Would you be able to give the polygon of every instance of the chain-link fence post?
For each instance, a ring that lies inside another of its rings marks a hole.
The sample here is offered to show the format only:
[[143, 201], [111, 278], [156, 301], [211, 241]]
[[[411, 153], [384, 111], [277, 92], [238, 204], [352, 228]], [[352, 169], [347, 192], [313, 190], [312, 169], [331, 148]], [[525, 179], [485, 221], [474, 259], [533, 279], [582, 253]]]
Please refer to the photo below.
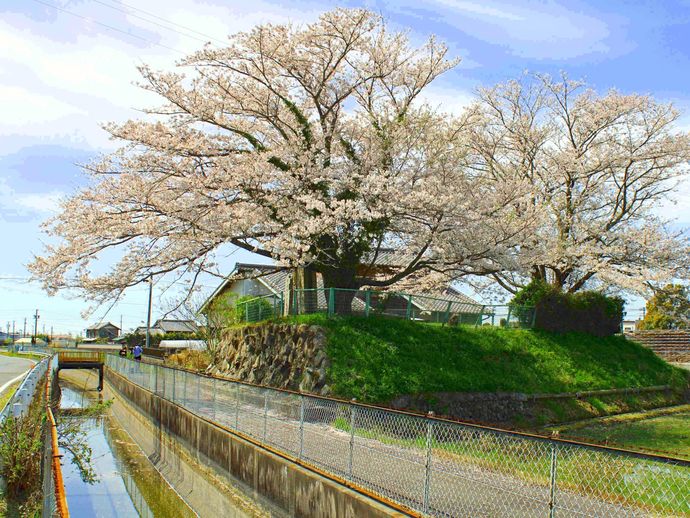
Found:
[[173, 369], [173, 403], [177, 403], [177, 399], [176, 401], [177, 395], [177, 371]]
[[264, 389], [264, 406], [263, 427], [263, 441], [266, 442], [267, 434], [267, 421], [268, 399], [268, 391]]
[[183, 389], [181, 401], [182, 401], [182, 406], [186, 406], [187, 402], [187, 374], [185, 371], [181, 371], [181, 372], [183, 379]]
[[556, 488], [557, 466], [557, 448], [555, 443], [551, 443], [550, 481], [549, 511], [549, 518], [554, 518], [555, 514], [555, 507], [556, 503], [555, 499], [556, 495]]
[[435, 422], [430, 419], [426, 419], [427, 430], [426, 437], [426, 443], [425, 448], [426, 448], [425, 471], [424, 491], [423, 498], [423, 509], [424, 513], [429, 513], [429, 507], [430, 487], [431, 479], [432, 455], [433, 426]]
[[239, 415], [240, 393], [240, 388], [239, 383], [235, 383], [236, 389], [236, 399], [235, 420], [235, 429], [239, 431]]
[[213, 381], [213, 417], [214, 421], [216, 420], [217, 408], [216, 401], [217, 395], [216, 397], [217, 389], [217, 380], [214, 376]]
[[299, 458], [301, 461], [303, 456], [304, 438], [304, 396], [300, 395], [300, 430], [299, 453]]
[[349, 446], [348, 469], [348, 476], [351, 481], [353, 477], [353, 459], [355, 439], [356, 411], [357, 407], [354, 405], [350, 405], [350, 435]]
[[196, 376], [197, 383], [196, 408], [195, 406], [197, 413], [200, 413], [201, 405], [201, 395], [200, 388], [202, 380], [201, 376]]

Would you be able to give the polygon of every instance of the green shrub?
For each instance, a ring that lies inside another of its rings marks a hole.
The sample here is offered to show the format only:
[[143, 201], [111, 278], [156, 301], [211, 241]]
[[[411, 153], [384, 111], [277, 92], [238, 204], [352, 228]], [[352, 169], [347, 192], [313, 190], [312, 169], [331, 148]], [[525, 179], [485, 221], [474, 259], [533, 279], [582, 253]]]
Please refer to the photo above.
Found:
[[274, 307], [266, 297], [258, 298], [254, 295], [246, 295], [236, 299], [235, 304], [234, 321], [233, 323], [257, 321], [266, 319], [274, 316]]
[[539, 329], [560, 333], [571, 332], [582, 332], [598, 336], [608, 336], [619, 332], [623, 315], [624, 303], [622, 298], [608, 296], [600, 292], [592, 291], [584, 291], [573, 294], [567, 293], [541, 280], [532, 280], [528, 285], [515, 295], [510, 304], [515, 307], [526, 306], [534, 306], [536, 310], [535, 327]]

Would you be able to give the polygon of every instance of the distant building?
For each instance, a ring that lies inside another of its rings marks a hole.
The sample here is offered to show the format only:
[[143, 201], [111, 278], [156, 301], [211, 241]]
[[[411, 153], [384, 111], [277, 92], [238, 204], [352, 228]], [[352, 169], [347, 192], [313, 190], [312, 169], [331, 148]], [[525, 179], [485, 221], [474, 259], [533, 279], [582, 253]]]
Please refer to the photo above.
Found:
[[120, 333], [120, 329], [112, 323], [108, 322], [94, 325], [86, 329], [86, 338], [96, 339], [101, 338], [110, 340], [116, 338]]
[[624, 320], [622, 323], [622, 329], [623, 333], [632, 333], [638, 330], [637, 329], [637, 328], [639, 321], [635, 320]]
[[[150, 335], [163, 335], [169, 333], [182, 333], [193, 334], [199, 331], [198, 327], [192, 320], [158, 319], [151, 327], [150, 330]], [[146, 326], [141, 326], [135, 329], [135, 333], [145, 335], [146, 333]]]

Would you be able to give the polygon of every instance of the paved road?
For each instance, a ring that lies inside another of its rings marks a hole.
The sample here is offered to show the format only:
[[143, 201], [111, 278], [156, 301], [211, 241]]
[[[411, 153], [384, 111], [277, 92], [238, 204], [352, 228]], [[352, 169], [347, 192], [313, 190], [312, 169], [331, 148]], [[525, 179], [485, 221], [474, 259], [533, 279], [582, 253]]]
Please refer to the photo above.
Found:
[[29, 359], [12, 357], [0, 355], [0, 389], [8, 382], [29, 370], [35, 362]]

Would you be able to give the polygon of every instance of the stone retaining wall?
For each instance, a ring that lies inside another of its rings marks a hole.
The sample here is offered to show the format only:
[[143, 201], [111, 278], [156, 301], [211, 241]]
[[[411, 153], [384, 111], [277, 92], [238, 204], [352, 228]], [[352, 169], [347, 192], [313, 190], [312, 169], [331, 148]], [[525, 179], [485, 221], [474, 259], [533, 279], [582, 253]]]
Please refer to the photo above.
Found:
[[225, 330], [214, 362], [207, 371], [209, 374], [226, 376], [252, 383], [267, 385], [272, 387], [295, 390], [329, 396], [330, 392], [326, 377], [330, 361], [326, 353], [326, 337], [325, 330], [319, 326], [283, 324], [279, 323], [264, 323]]

